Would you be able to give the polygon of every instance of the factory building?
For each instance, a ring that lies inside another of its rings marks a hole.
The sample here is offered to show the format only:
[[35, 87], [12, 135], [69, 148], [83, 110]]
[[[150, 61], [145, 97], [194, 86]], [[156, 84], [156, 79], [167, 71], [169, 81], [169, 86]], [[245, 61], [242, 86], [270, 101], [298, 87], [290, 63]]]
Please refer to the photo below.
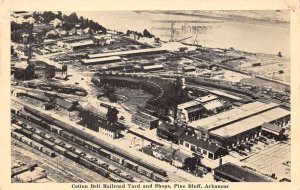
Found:
[[120, 62], [122, 59], [118, 56], [112, 56], [110, 57], [97, 58], [91, 59], [82, 59], [81, 62], [83, 65], [93, 65], [104, 64], [111, 63]]
[[30, 80], [34, 78], [35, 73], [35, 69], [34, 64], [29, 64], [26, 62], [19, 62], [21, 63], [16, 63], [14, 69], [15, 69], [14, 74], [14, 78], [18, 80]]
[[145, 55], [154, 54], [163, 53], [167, 52], [167, 51], [161, 48], [147, 48], [149, 49], [145, 49], [131, 50], [125, 51], [113, 52], [107, 53], [89, 54], [88, 57], [91, 58], [99, 58], [103, 57], [118, 56], [130, 56]]
[[180, 104], [177, 106], [178, 110], [178, 117], [181, 121], [185, 122], [189, 122], [197, 120], [201, 118], [206, 117], [209, 115], [217, 113], [223, 106], [223, 102], [216, 96], [211, 94], [206, 96], [200, 97], [194, 100]]
[[266, 176], [264, 176], [253, 171], [252, 170], [241, 167], [229, 162], [217, 167], [213, 170], [213, 172], [214, 180], [218, 181], [229, 182], [271, 182], [274, 180], [272, 180]]
[[226, 126], [210, 131], [210, 138], [220, 143], [224, 146], [228, 148], [234, 147], [244, 142], [247, 142], [251, 139], [253, 139], [262, 135], [262, 127], [263, 123], [270, 123], [276, 125], [280, 127], [287, 124], [290, 120], [290, 112], [279, 107], [264, 112], [257, 115], [251, 116], [248, 118], [243, 119], [234, 123], [226, 125]]
[[143, 72], [147, 72], [158, 71], [164, 70], [164, 66], [160, 64], [156, 65], [143, 66]]
[[84, 40], [86, 41], [82, 41], [70, 43], [64, 43], [64, 47], [68, 49], [73, 50], [73, 51], [76, 50], [80, 49], [94, 46], [96, 44], [91, 40]]
[[226, 111], [222, 112], [218, 114], [198, 120], [192, 122], [188, 124], [189, 127], [195, 130], [196, 133], [200, 138], [207, 139], [209, 138], [209, 132], [216, 129], [221, 128], [227, 125], [244, 119], [250, 117], [254, 115], [258, 115], [263, 112], [268, 110], [271, 109], [278, 107], [278, 105], [273, 103], [265, 104], [266, 103], [256, 102], [252, 102], [254, 103], [245, 104], [239, 107]]
[[121, 129], [117, 126], [114, 124], [104, 124], [104, 123], [99, 126], [99, 132], [113, 139], [116, 139], [121, 137]]
[[180, 145], [184, 148], [201, 154], [203, 157], [214, 160], [223, 156], [227, 154], [228, 153], [227, 150], [220, 146], [220, 145], [201, 139], [195, 135], [189, 135], [186, 131], [179, 139], [179, 145]]
[[157, 128], [159, 123], [159, 119], [156, 117], [150, 115], [143, 112], [139, 112], [135, 113], [132, 117], [132, 123], [136, 124], [144, 128], [149, 129]]

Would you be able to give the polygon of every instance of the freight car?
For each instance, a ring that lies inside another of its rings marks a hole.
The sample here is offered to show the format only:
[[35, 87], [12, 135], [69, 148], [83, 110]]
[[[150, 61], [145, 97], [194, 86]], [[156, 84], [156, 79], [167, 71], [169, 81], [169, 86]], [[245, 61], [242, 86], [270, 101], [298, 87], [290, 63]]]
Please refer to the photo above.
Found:
[[66, 157], [76, 162], [78, 161], [80, 157], [77, 155], [69, 151], [66, 151], [65, 154]]
[[78, 160], [78, 164], [79, 163], [84, 166], [101, 175], [107, 178], [111, 177], [110, 176], [110, 173], [107, 171], [106, 171], [102, 168], [96, 164], [87, 160], [83, 158], [79, 158]]

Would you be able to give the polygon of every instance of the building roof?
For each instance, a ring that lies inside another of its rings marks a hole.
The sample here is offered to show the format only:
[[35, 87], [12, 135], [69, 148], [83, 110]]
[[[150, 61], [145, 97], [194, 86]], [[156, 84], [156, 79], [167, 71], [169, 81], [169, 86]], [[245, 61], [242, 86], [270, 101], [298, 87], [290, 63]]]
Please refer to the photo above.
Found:
[[28, 62], [19, 62], [15, 64], [15, 68], [18, 69], [24, 69], [24, 70], [28, 68], [29, 64], [26, 63]]
[[165, 67], [163, 65], [159, 64], [157, 65], [153, 65], [143, 66], [144, 71], [145, 70], [158, 69], [162, 69]]
[[215, 90], [210, 90], [210, 92], [219, 96], [227, 97], [228, 98], [239, 101], [243, 99], [242, 98], [229, 94], [221, 91]]
[[75, 47], [85, 46], [89, 45], [93, 45], [95, 43], [91, 40], [84, 40], [86, 41], [81, 41], [77, 42], [69, 43], [70, 46], [74, 48]]
[[148, 48], [150, 49], [146, 49], [130, 50], [126, 51], [112, 52], [106, 53], [90, 54], [87, 56], [90, 58], [95, 58], [106, 57], [113, 56], [117, 56], [134, 55], [132, 54], [136, 55], [146, 53], [157, 53], [166, 51], [165, 49], [159, 48]]
[[213, 100], [218, 99], [218, 97], [214, 95], [210, 95], [212, 94], [206, 96], [200, 97], [199, 97], [196, 99], [194, 100], [201, 102], [201, 103], [205, 103]]
[[178, 150], [177, 151], [175, 150], [176, 151], [172, 154], [168, 156], [170, 160], [171, 159], [177, 161], [181, 163], [184, 163], [186, 159], [190, 157], [189, 155], [182, 152]]
[[181, 136], [180, 139], [181, 140], [186, 141], [184, 142], [189, 142], [189, 143], [194, 145], [202, 149], [206, 150], [210, 152], [215, 153], [221, 149], [223, 149], [223, 148], [214, 143], [212, 143], [202, 139], [198, 139], [198, 138], [191, 135], [189, 135], [185, 134]]
[[247, 104], [246, 104], [242, 106], [223, 112], [220, 113], [206, 118], [194, 121], [189, 124], [189, 126], [198, 129], [207, 130], [207, 131], [215, 129], [219, 127], [221, 127], [227, 124], [235, 122], [251, 116], [263, 113], [263, 112], [273, 108], [278, 107], [278, 104], [272, 103], [267, 104], [259, 102], [255, 102]]
[[272, 110], [267, 111], [263, 114], [255, 115], [247, 118], [217, 129], [210, 131], [210, 134], [218, 136], [224, 138], [231, 137], [247, 131], [258, 127], [262, 126], [263, 123], [268, 123], [281, 118], [282, 118], [280, 114], [278, 118], [275, 114], [275, 117], [265, 117], [265, 115], [269, 115], [274, 112], [275, 109], [278, 110], [284, 110], [281, 108], [274, 109]]
[[229, 162], [215, 168], [214, 171], [216, 171], [219, 173], [221, 173], [226, 176], [233, 178], [237, 181], [242, 182], [272, 182], [272, 180], [251, 170], [238, 166], [232, 163]]
[[115, 132], [121, 128], [117, 125], [113, 124], [110, 125], [106, 123], [101, 123], [103, 124], [99, 125], [99, 127], [107, 130], [113, 132]]
[[276, 133], [278, 134], [283, 132], [284, 130], [285, 129], [281, 127], [276, 125], [265, 122], [265, 123], [262, 124], [262, 129], [270, 132]]
[[64, 109], [71, 110], [73, 108], [74, 108], [75, 105], [77, 105], [77, 103], [63, 99], [59, 98], [56, 98], [55, 101], [55, 103], [61, 107], [66, 108]]
[[223, 104], [220, 100], [216, 99], [205, 103], [203, 103], [204, 108], [208, 110], [213, 110], [215, 109], [223, 106]]
[[195, 106], [199, 106], [202, 104], [200, 102], [193, 100], [186, 102], [178, 105], [178, 107], [177, 105], [178, 109], [187, 109]]
[[138, 112], [133, 115], [139, 117], [140, 117], [149, 121], [149, 120], [152, 121], [158, 120], [158, 118], [148, 114], [144, 112]]
[[91, 64], [98, 63], [100, 64], [101, 62], [116, 61], [121, 61], [121, 58], [118, 56], [113, 56], [109, 57], [98, 58], [92, 59], [82, 59], [81, 61], [85, 64]]
[[177, 150], [172, 148], [172, 147], [163, 146], [159, 146], [154, 149], [153, 150], [153, 151], [161, 154], [167, 157], [168, 157], [176, 151]]

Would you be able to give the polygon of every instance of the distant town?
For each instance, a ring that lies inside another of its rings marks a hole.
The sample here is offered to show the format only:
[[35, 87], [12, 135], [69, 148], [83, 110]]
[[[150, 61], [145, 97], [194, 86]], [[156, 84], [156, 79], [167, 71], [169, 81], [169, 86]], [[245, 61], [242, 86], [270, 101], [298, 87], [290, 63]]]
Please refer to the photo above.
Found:
[[[291, 128], [290, 115], [290, 58], [279, 51], [274, 54], [258, 53], [235, 49], [235, 47], [221, 48], [206, 47], [196, 41], [202, 30], [201, 22], [176, 20], [159, 21], [169, 27], [170, 41], [163, 40], [148, 29], [137, 31], [130, 29], [125, 32], [110, 29], [98, 22], [73, 13], [68, 14], [58, 11], [28, 12], [27, 11], [11, 12], [11, 181], [15, 183], [61, 183], [84, 182], [90, 183], [111, 182], [289, 182], [291, 178], [290, 132]], [[176, 35], [175, 23], [182, 23], [180, 30], [191, 36], [180, 39]]]

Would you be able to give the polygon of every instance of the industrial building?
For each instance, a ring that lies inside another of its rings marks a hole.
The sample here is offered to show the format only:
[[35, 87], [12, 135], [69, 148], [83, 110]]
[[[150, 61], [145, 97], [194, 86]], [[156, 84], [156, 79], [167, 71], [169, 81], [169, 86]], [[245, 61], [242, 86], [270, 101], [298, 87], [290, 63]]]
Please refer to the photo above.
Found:
[[143, 72], [160, 71], [164, 69], [164, 66], [160, 64], [157, 65], [155, 65], [143, 66]]
[[135, 113], [132, 117], [132, 123], [136, 124], [144, 128], [149, 129], [157, 128], [159, 123], [159, 119], [156, 117], [150, 115], [143, 112], [139, 112]]
[[127, 51], [111, 52], [107, 53], [89, 54], [88, 57], [91, 58], [98, 58], [114, 56], [130, 56], [145, 55], [161, 53], [163, 53], [167, 52], [167, 50], [160, 48], [150, 48], [148, 49], [129, 50]]
[[186, 132], [179, 138], [179, 145], [180, 145], [184, 148], [186, 148], [197, 153], [200, 153], [203, 157], [214, 160], [228, 154], [227, 150], [220, 146], [220, 145], [201, 139], [195, 135], [194, 134], [190, 135]]
[[103, 122], [103, 124], [99, 126], [99, 132], [113, 139], [116, 139], [121, 137], [121, 130], [117, 125], [113, 124], [104, 124]]
[[193, 100], [180, 104], [177, 106], [178, 110], [178, 117], [181, 121], [185, 122], [189, 122], [194, 121], [212, 114], [216, 113], [220, 110], [219, 109], [223, 107], [223, 103], [217, 96], [213, 95], [209, 95], [205, 96], [197, 98], [198, 99]]
[[104, 64], [111, 63], [120, 62], [122, 59], [118, 56], [111, 56], [109, 57], [98, 58], [90, 59], [82, 59], [81, 62], [83, 65], [91, 65]]
[[15, 71], [14, 72], [14, 78], [18, 80], [29, 80], [34, 78], [35, 72], [35, 68], [34, 64], [29, 64], [26, 62], [18, 62], [20, 63], [16, 63], [14, 67]]
[[219, 166], [213, 170], [213, 174], [214, 178], [216, 181], [231, 182], [271, 182], [274, 180], [272, 180], [266, 176], [264, 176], [253, 171], [252, 170], [241, 167], [229, 162]]
[[70, 43], [64, 43], [64, 47], [68, 49], [73, 50], [73, 51], [76, 50], [80, 49], [94, 46], [96, 44], [91, 40], [84, 40], [86, 41], [82, 41]]

